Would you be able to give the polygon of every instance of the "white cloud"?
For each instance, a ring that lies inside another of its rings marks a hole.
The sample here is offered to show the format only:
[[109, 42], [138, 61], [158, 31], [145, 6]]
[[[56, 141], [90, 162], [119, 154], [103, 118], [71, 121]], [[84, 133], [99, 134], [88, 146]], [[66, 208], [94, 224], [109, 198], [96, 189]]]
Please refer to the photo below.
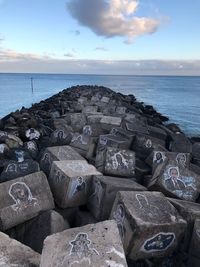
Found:
[[119, 36], [126, 38], [128, 43], [136, 37], [145, 34], [150, 34], [155, 32], [158, 28], [160, 24], [159, 20], [153, 18], [143, 17], [139, 17], [135, 15], [139, 4], [139, 0], [68, 0], [67, 7], [70, 13], [80, 24], [89, 28], [98, 35], [106, 37], [110, 37]]
[[46, 59], [50, 59], [51, 57], [47, 55], [39, 55], [32, 53], [24, 53], [9, 49], [4, 49], [0, 50], [0, 61], [18, 61], [35, 60], [37, 61]]
[[75, 55], [71, 53], [67, 53], [63, 55], [66, 57], [73, 58], [74, 56]]

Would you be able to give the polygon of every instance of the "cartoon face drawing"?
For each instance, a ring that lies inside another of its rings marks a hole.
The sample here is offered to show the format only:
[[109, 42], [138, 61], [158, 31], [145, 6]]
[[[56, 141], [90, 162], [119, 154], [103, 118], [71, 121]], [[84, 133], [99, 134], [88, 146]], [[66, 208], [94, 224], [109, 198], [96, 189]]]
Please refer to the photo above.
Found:
[[147, 240], [146, 240], [141, 249], [141, 250], [146, 252], [149, 253], [154, 252], [167, 250], [173, 243], [175, 239], [175, 234], [173, 233], [164, 233], [162, 232], [158, 234]]
[[178, 155], [177, 153], [176, 160], [178, 164], [179, 165], [185, 168], [186, 166], [186, 155], [182, 153], [179, 153]]
[[33, 198], [30, 188], [23, 182], [16, 182], [11, 185], [9, 189], [9, 194], [13, 200], [14, 200], [15, 204], [11, 206], [13, 210], [18, 211], [20, 211], [26, 208], [31, 205], [32, 206], [38, 205], [37, 204], [37, 199], [35, 198]]
[[115, 170], [119, 168], [126, 168], [130, 167], [128, 165], [128, 160], [125, 159], [123, 155], [119, 152], [118, 152], [114, 154], [111, 158], [112, 165]]
[[90, 239], [88, 238], [88, 234], [86, 233], [78, 233], [74, 240], [70, 241], [69, 244], [71, 245], [70, 256], [75, 256], [79, 258], [79, 259], [83, 257], [89, 257], [93, 255], [94, 254], [99, 255], [98, 251], [95, 249], [90, 247], [92, 243]]
[[10, 173], [17, 172], [17, 165], [13, 163], [10, 164], [9, 163], [5, 171], [6, 173], [9, 172]]

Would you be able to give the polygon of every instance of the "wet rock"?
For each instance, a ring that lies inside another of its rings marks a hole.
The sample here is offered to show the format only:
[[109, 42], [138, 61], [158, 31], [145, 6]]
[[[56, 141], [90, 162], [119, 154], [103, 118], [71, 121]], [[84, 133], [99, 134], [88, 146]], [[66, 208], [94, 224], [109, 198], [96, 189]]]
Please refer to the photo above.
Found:
[[48, 176], [53, 162], [53, 161], [57, 161], [74, 160], [83, 160], [85, 159], [70, 146], [56, 146], [54, 147], [49, 147], [45, 149], [41, 158], [40, 163], [41, 170], [45, 172]]
[[93, 266], [97, 267], [106, 266], [114, 266], [127, 267], [127, 265], [122, 245], [116, 224], [114, 221], [107, 221], [95, 224], [92, 224], [78, 228], [70, 229], [60, 233], [47, 237], [44, 243], [44, 247], [42, 252], [41, 263], [40, 267], [80, 266], [84, 267]]
[[2, 267], [39, 267], [40, 263], [40, 255], [28, 247], [15, 240], [10, 238], [6, 235], [5, 234], [0, 232], [0, 263]]
[[90, 165], [84, 160], [69, 160], [67, 161], [55, 161], [52, 166], [50, 175], [49, 180], [50, 186], [54, 196], [54, 198], [58, 206], [64, 208], [70, 207], [74, 207], [86, 204], [88, 197], [91, 183], [91, 179], [93, 175], [101, 175], [94, 166]]
[[186, 222], [182, 219], [176, 210], [160, 192], [132, 192], [120, 192], [118, 193], [114, 203], [110, 218], [116, 220], [127, 257], [133, 260], [157, 257], [163, 257], [171, 254], [176, 249], [184, 234], [186, 226]]
[[15, 226], [32, 218], [38, 215], [39, 212], [54, 208], [54, 204], [53, 199], [46, 177], [43, 172], [39, 172], [0, 184], [0, 195], [1, 209], [0, 216], [1, 224], [0, 226], [1, 230], [5, 230]]
[[40, 171], [40, 169], [39, 165], [36, 161], [30, 160], [29, 159], [21, 162], [19, 161], [17, 162], [11, 161], [4, 167], [3, 171], [0, 176], [0, 182], [10, 181], [11, 180], [33, 173]]
[[89, 209], [97, 220], [105, 220], [109, 218], [112, 208], [117, 192], [122, 191], [144, 191], [147, 189], [146, 188], [135, 182], [129, 179], [120, 178], [116, 177], [104, 176], [95, 176], [93, 179], [90, 196], [89, 195], [88, 202], [88, 207]]

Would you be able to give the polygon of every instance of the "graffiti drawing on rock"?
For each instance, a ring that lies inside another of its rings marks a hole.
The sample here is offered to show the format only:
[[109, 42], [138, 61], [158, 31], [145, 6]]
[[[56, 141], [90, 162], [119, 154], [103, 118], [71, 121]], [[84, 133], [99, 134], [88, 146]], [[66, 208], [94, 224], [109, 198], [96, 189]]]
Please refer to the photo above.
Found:
[[125, 158], [120, 152], [115, 153], [112, 157], [111, 155], [111, 162], [114, 169], [117, 170], [119, 168], [123, 168], [124, 170], [124, 168], [128, 169], [129, 167], [129, 161], [126, 159]]
[[151, 238], [145, 241], [145, 242], [141, 248], [142, 251], [149, 253], [163, 251], [167, 250], [174, 242], [175, 238], [175, 234], [173, 233], [166, 233], [162, 232], [157, 234]]
[[5, 171], [7, 173], [12, 173], [17, 172], [17, 165], [13, 163], [10, 164], [9, 163]]
[[103, 194], [103, 188], [101, 184], [100, 180], [96, 180], [95, 182], [94, 191], [90, 196], [91, 200], [92, 198], [91, 202], [95, 204], [93, 205], [95, 205], [97, 201], [98, 205], [100, 205]]
[[72, 181], [69, 194], [69, 198], [76, 196], [78, 193], [83, 192], [85, 193], [86, 191], [86, 183], [83, 177], [78, 177], [77, 179]]
[[154, 153], [153, 163], [157, 165], [158, 165], [164, 162], [165, 158], [166, 158], [164, 153], [159, 151]]
[[36, 206], [38, 201], [37, 200], [36, 198], [33, 198], [30, 188], [23, 182], [16, 182], [11, 185], [9, 189], [9, 194], [13, 200], [14, 200], [15, 204], [11, 206], [14, 211], [21, 211], [31, 206]]
[[180, 154], [177, 154], [176, 159], [177, 164], [184, 168], [186, 167], [186, 155], [182, 153], [178, 153]]
[[125, 214], [125, 210], [123, 205], [122, 204], [118, 204], [116, 209], [113, 213], [113, 217], [115, 220], [117, 224], [119, 231], [120, 235], [122, 238], [123, 240], [125, 235], [126, 230], [124, 226]]
[[175, 167], [174, 166], [166, 168], [166, 169], [164, 173], [164, 185], [167, 189], [175, 194], [179, 197], [188, 200], [192, 200], [195, 193], [197, 189], [195, 183], [195, 179], [192, 177], [188, 176], [180, 175], [179, 167]]

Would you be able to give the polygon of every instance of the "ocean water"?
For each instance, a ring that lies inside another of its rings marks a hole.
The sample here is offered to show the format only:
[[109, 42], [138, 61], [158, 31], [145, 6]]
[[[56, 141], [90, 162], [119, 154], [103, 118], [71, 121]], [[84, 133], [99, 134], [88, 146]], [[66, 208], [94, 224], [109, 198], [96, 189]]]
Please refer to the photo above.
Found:
[[[17, 109], [19, 109], [23, 106], [28, 107], [33, 103], [43, 100], [64, 89], [76, 85], [102, 85], [124, 94], [133, 94], [140, 101], [154, 106], [156, 110], [169, 117], [170, 121], [176, 123], [189, 135], [200, 135], [200, 77], [161, 76], [137, 76], [103, 75], [81, 75], [49, 74], [6, 74], [0, 73], [0, 118]], [[33, 80], [33, 94], [31, 88], [31, 77]]]

